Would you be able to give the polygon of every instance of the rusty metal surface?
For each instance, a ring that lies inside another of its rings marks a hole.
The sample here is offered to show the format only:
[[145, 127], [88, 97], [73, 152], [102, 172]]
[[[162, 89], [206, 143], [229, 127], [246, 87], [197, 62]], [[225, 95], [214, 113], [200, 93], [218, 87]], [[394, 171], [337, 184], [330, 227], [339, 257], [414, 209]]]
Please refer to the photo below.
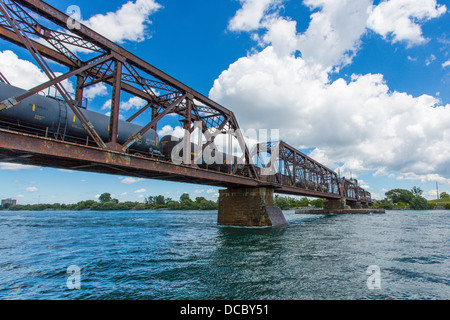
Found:
[[259, 185], [258, 181], [250, 178], [239, 176], [233, 176], [228, 174], [182, 165], [177, 165], [164, 161], [133, 155], [129, 155], [119, 152], [109, 151], [94, 147], [84, 146], [77, 144], [0, 129], [0, 161], [24, 164], [103, 173], [133, 176], [142, 178], [159, 179], [174, 181], [204, 184], [227, 187], [232, 186], [246, 186], [255, 187]]
[[[339, 180], [337, 174], [333, 171], [309, 157], [282, 141], [270, 142], [256, 145], [251, 152], [251, 157], [258, 157], [262, 162], [262, 166], [266, 168], [271, 168], [275, 173], [264, 177], [264, 181], [295, 187], [297, 187], [313, 191], [337, 195], [340, 195], [339, 184]], [[266, 153], [271, 156], [267, 164], [265, 164], [260, 153]]]
[[0, 161], [30, 165], [85, 171], [108, 174], [123, 175], [144, 178], [208, 185], [222, 187], [273, 187], [279, 194], [300, 195], [330, 199], [339, 199], [340, 195], [332, 194], [275, 183], [269, 183], [251, 178], [181, 165], [176, 165], [165, 161], [117, 152], [104, 150], [89, 146], [83, 146], [78, 144], [21, 133], [0, 128]]

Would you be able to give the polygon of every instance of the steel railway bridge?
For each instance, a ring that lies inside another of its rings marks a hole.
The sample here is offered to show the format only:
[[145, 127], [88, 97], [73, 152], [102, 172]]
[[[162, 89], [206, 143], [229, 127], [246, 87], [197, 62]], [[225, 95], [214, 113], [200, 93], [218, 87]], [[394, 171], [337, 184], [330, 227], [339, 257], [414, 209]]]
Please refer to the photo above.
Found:
[[[360, 187], [356, 180], [340, 178], [336, 173], [282, 141], [259, 143], [249, 150], [233, 112], [189, 87], [80, 23], [67, 32], [68, 23], [77, 23], [68, 15], [40, 0], [0, 0], [0, 37], [27, 50], [47, 76], [49, 80], [17, 96], [9, 96], [0, 103], [0, 161], [31, 165], [60, 168], [208, 185], [229, 188], [220, 192], [219, 207], [219, 224], [258, 225], [275, 225], [280, 214], [273, 212], [272, 193], [307, 196], [327, 199], [331, 204], [339, 202], [354, 207], [358, 205], [368, 206], [372, 204], [371, 194]], [[231, 134], [238, 141], [243, 165], [220, 166], [219, 170], [196, 164], [185, 151], [183, 164], [177, 164], [166, 158], [134, 151], [134, 147], [149, 130], [156, 130], [160, 121], [168, 114], [176, 114], [189, 135], [198, 127], [206, 138], [202, 149], [215, 145], [214, 140], [221, 134]], [[86, 133], [85, 139], [67, 136], [50, 135], [47, 128], [28, 127], [14, 122], [1, 120], [1, 112], [15, 107], [24, 100], [52, 87], [79, 120]], [[84, 89], [102, 82], [112, 87], [111, 108], [107, 138], [101, 138], [97, 129], [85, 115]], [[147, 104], [125, 121], [132, 123], [138, 118], [148, 124], [129, 136], [125, 142], [119, 143], [118, 138], [120, 100], [123, 92], [145, 100]], [[71, 77], [76, 83], [75, 95], [69, 94], [62, 83]], [[53, 71], [48, 60], [67, 68], [67, 72], [62, 74]], [[263, 174], [263, 170], [270, 167], [274, 171], [270, 174]], [[262, 154], [269, 155], [268, 163], [264, 163]], [[0, 82], [8, 83], [8, 79], [0, 75]], [[248, 213], [251, 218], [241, 218]]]

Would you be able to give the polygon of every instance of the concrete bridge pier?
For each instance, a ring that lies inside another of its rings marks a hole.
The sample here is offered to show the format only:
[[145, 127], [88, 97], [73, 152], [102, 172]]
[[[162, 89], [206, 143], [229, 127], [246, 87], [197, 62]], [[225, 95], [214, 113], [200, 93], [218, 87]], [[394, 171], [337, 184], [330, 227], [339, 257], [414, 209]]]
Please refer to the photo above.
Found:
[[324, 210], [338, 210], [345, 209], [346, 207], [346, 199], [344, 198], [340, 199], [328, 199], [324, 201]]
[[274, 189], [262, 187], [256, 188], [231, 188], [219, 191], [219, 202], [218, 225], [233, 226], [245, 226], [256, 227], [279, 226], [288, 225], [280, 207], [274, 207], [273, 200]]
[[366, 204], [362, 204], [361, 202], [348, 201], [344, 198], [340, 199], [326, 200], [324, 202], [324, 209], [327, 210], [334, 210], [355, 209], [361, 209], [370, 207]]

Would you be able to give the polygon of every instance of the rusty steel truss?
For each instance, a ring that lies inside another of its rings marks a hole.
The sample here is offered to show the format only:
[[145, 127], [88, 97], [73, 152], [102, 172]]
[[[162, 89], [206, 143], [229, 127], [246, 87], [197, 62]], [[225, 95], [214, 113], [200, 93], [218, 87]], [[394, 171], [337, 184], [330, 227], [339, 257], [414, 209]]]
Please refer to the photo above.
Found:
[[[235, 116], [231, 111], [177, 80], [82, 24], [66, 32], [70, 16], [39, 0], [0, 0], [0, 38], [27, 49], [39, 66], [48, 77], [48, 81], [39, 85], [20, 96], [8, 98], [0, 103], [0, 111], [14, 107], [23, 100], [51, 87], [55, 89], [78, 118], [91, 139], [85, 145], [48, 138], [46, 135], [20, 132], [7, 128], [0, 128], [0, 160], [20, 163], [150, 178], [231, 187], [273, 186], [280, 193], [320, 197], [330, 199], [346, 198], [354, 201], [371, 202], [370, 194], [358, 187], [354, 181], [341, 179], [332, 171], [283, 142], [262, 144], [250, 152], [242, 134]], [[130, 149], [150, 129], [156, 130], [160, 119], [169, 114], [176, 114], [187, 131], [191, 133], [200, 125], [202, 133], [208, 138], [202, 149], [213, 144], [219, 134], [232, 131], [242, 150], [243, 166], [230, 166], [227, 172], [218, 172], [193, 165], [176, 165], [168, 161], [129, 153]], [[82, 107], [85, 89], [101, 82], [112, 87], [109, 137], [107, 141], [102, 140], [94, 127], [84, 115]], [[121, 94], [125, 92], [145, 100], [146, 104], [125, 121], [132, 122], [138, 118], [147, 120], [142, 129], [129, 137], [125, 143], [119, 144], [117, 140]], [[275, 147], [279, 151], [278, 156], [268, 167], [275, 167], [271, 175], [264, 174], [267, 165], [258, 168], [252, 158], [259, 156], [261, 152], [272, 153]], [[68, 93], [61, 83], [69, 78], [76, 79], [76, 87], [74, 96]], [[67, 72], [60, 75], [53, 71], [47, 60], [68, 68]], [[0, 73], [0, 81], [7, 83], [7, 79]]]
[[[254, 146], [250, 153], [254, 162], [261, 165], [256, 167], [261, 174], [261, 179], [266, 182], [276, 185], [281, 185], [292, 188], [300, 188], [304, 190], [304, 194], [308, 193], [313, 195], [324, 194], [334, 195], [345, 198], [350, 201], [354, 201], [364, 203], [372, 203], [371, 194], [359, 186], [357, 180], [341, 178], [335, 172], [282, 141], [261, 143]], [[264, 159], [263, 154], [271, 155], [268, 159]]]

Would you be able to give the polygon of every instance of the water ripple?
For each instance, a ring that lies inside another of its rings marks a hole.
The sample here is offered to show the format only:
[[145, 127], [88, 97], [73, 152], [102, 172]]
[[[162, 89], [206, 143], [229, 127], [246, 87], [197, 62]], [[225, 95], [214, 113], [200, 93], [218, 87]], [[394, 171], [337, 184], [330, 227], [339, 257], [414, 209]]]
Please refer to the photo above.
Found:
[[[353, 216], [327, 215], [296, 215], [291, 211], [285, 212], [289, 226], [282, 228], [237, 228], [216, 226], [217, 212], [143, 212], [5, 212], [0, 215], [0, 299], [259, 299], [287, 300], [310, 299], [450, 299], [450, 244], [448, 234], [450, 223], [447, 211], [437, 212], [391, 211], [384, 215], [357, 215]], [[373, 264], [380, 267], [381, 290], [369, 290], [367, 268]], [[81, 289], [69, 290], [67, 268], [73, 265], [80, 267]]]

